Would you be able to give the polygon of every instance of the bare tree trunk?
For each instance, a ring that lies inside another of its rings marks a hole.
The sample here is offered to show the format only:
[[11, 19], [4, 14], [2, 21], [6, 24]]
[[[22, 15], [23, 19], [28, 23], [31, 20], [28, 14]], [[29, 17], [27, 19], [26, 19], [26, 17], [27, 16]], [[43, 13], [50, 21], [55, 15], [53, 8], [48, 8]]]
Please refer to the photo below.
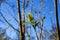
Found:
[[17, 4], [18, 12], [19, 23], [20, 29], [19, 28], [20, 32], [20, 40], [23, 40], [23, 36], [22, 27], [22, 19], [20, 7], [20, 0], [17, 0]]
[[58, 31], [59, 40], [60, 40], [60, 35], [59, 24], [58, 13], [58, 9], [57, 0], [54, 0], [55, 6], [56, 18], [56, 23]]
[[[21, 0], [23, 1], [22, 10], [22, 23], [26, 22], [25, 21], [25, 0]], [[23, 40], [25, 40], [25, 24], [22, 24], [22, 28], [23, 36]]]

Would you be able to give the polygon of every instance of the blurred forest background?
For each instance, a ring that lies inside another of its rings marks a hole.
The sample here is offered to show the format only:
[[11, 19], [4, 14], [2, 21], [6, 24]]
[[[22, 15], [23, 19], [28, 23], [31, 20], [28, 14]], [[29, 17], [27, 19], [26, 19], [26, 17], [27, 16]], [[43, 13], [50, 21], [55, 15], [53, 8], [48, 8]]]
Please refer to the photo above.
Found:
[[59, 28], [60, 22], [60, 0], [0, 0], [0, 40], [59, 40], [60, 34]]

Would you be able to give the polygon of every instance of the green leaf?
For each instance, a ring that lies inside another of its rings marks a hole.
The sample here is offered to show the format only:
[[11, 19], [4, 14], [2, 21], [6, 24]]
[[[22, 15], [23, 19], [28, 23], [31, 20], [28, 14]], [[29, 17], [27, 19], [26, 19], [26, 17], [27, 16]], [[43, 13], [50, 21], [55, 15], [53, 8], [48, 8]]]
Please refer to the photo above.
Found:
[[30, 14], [30, 11], [27, 16], [26, 16], [29, 22], [32, 22], [34, 19], [33, 15]]
[[23, 22], [23, 24], [29, 24], [29, 22]]

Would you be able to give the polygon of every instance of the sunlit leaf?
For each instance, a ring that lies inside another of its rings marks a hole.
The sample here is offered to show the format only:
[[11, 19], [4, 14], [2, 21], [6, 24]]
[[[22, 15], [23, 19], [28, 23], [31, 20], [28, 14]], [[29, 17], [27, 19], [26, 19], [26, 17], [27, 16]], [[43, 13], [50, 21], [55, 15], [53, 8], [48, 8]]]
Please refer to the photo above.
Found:
[[33, 15], [30, 14], [30, 11], [27, 16], [26, 16], [29, 22], [32, 22], [34, 19]]
[[[33, 15], [31, 13], [30, 15], [30, 11], [27, 16], [26, 16], [28, 20], [29, 24], [31, 24], [34, 28], [35, 30], [35, 28], [38, 24], [36, 20], [35, 22]], [[24, 24], [28, 24], [26, 21]]]
[[23, 24], [29, 24], [29, 22], [23, 22]]

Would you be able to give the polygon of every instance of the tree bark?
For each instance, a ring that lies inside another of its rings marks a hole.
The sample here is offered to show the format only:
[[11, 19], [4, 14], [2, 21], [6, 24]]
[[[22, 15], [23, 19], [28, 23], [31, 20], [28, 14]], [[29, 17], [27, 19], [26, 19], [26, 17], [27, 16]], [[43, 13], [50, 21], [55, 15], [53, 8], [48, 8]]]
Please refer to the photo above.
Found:
[[54, 0], [55, 4], [55, 8], [56, 18], [56, 23], [58, 31], [59, 40], [60, 40], [60, 35], [59, 24], [58, 12], [58, 9], [57, 0]]
[[17, 0], [17, 4], [18, 12], [18, 16], [19, 20], [18, 18], [20, 29], [19, 28], [20, 32], [20, 40], [22, 40], [23, 39], [22, 34], [23, 36], [22, 29], [22, 19], [21, 15], [20, 4], [20, 0]]
[[[23, 0], [22, 11], [22, 23], [26, 22], [25, 21], [25, 0]], [[23, 40], [25, 40], [25, 24], [22, 24], [22, 28], [23, 36]]]

